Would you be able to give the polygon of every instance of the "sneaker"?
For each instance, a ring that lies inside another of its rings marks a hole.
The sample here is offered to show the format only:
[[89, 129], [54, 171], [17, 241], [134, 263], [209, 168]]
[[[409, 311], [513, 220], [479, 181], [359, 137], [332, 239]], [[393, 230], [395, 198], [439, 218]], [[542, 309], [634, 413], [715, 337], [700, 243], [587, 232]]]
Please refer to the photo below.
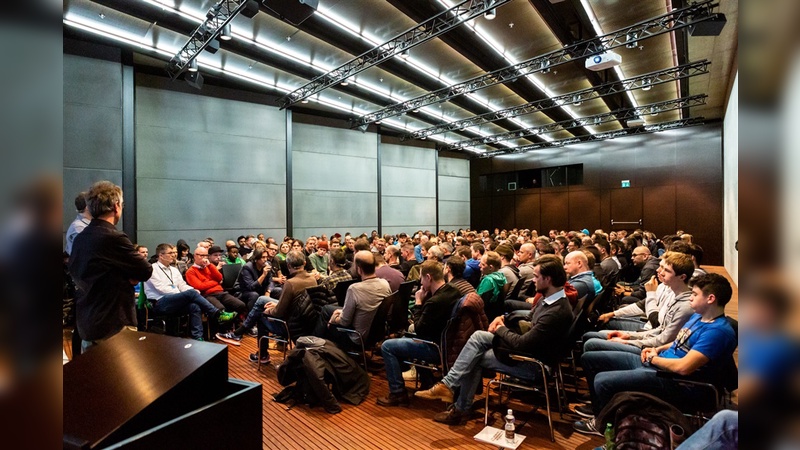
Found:
[[241, 345], [242, 336], [237, 335], [231, 331], [232, 332], [220, 333], [216, 334], [217, 339], [232, 345], [239, 346]]
[[415, 397], [427, 399], [436, 399], [441, 400], [447, 403], [452, 403], [454, 398], [452, 390], [444, 384], [440, 382], [431, 388], [427, 390], [414, 392]]
[[592, 419], [594, 418], [594, 413], [591, 404], [584, 404], [573, 407], [573, 411], [578, 415], [585, 418]]
[[251, 329], [247, 330], [247, 334], [251, 336], [252, 337], [258, 337], [258, 333], [257, 326], [253, 326]]
[[386, 397], [379, 397], [376, 403], [381, 406], [408, 406], [410, 402], [409, 401], [409, 397], [405, 389], [400, 393], [391, 393]]
[[416, 381], [417, 377], [416, 371], [416, 367], [415, 366], [411, 366], [411, 368], [407, 371], [403, 372], [402, 376], [405, 381]]
[[219, 314], [218, 318], [218, 322], [221, 323], [226, 323], [231, 321], [236, 318], [236, 313], [234, 312], [229, 312], [221, 311]]
[[573, 429], [578, 432], [584, 434], [602, 436], [604, 435], [595, 428], [595, 419], [588, 419], [586, 420], [580, 420], [573, 423]]
[[259, 359], [258, 353], [251, 353], [249, 356], [249, 360], [254, 363], [267, 364], [270, 362], [270, 358], [268, 353], [263, 356]]
[[434, 416], [433, 420], [437, 422], [442, 423], [449, 425], [459, 425], [467, 417], [467, 413], [460, 411], [454, 407], [453, 407], [444, 412], [438, 413]]

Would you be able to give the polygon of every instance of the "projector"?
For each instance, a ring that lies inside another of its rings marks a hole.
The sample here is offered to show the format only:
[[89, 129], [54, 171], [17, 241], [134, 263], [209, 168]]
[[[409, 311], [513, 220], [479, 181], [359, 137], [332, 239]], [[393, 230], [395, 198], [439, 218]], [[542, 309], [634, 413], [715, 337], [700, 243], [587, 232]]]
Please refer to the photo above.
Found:
[[627, 126], [630, 127], [635, 127], [642, 126], [646, 123], [645, 122], [641, 117], [637, 116], [627, 120]]
[[585, 67], [590, 70], [595, 71], [599, 71], [619, 65], [621, 62], [621, 56], [613, 51], [606, 51], [606, 52], [596, 55], [588, 57], [585, 61]]

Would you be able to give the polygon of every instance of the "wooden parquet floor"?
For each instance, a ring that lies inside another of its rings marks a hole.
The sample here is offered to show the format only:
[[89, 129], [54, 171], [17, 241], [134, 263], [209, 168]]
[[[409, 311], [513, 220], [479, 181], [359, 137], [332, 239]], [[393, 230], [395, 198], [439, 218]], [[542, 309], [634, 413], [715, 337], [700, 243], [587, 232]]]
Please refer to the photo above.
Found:
[[[229, 346], [229, 377], [261, 383], [263, 387], [262, 442], [265, 449], [287, 449], [300, 450], [323, 449], [491, 449], [490, 445], [477, 442], [473, 438], [483, 427], [483, 402], [472, 420], [461, 426], [448, 426], [434, 422], [431, 417], [444, 409], [445, 403], [412, 398], [410, 407], [382, 407], [375, 404], [376, 398], [387, 394], [388, 388], [383, 371], [371, 373], [371, 391], [365, 402], [358, 406], [342, 403], [343, 412], [334, 415], [328, 414], [320, 407], [310, 408], [305, 405], [297, 405], [291, 409], [272, 400], [272, 395], [283, 389], [277, 381], [275, 368], [264, 364], [259, 371], [256, 364], [249, 361], [248, 355], [256, 349], [256, 338], [244, 337], [241, 346]], [[517, 431], [527, 437], [519, 449], [566, 449], [587, 450], [602, 445], [602, 437], [582, 435], [573, 431], [570, 423], [577, 418], [566, 411], [562, 420], [552, 399], [555, 428], [555, 443], [550, 441], [547, 420], [543, 409], [532, 411], [526, 424]], [[519, 418], [523, 418], [532, 406], [512, 401], [511, 406]], [[734, 317], [738, 317], [738, 291], [735, 287], [734, 298], [726, 311]], [[272, 361], [279, 363], [283, 357], [281, 352], [270, 350]], [[494, 426], [503, 426], [499, 413], [494, 413]], [[711, 267], [710, 271], [726, 274], [723, 268]], [[68, 341], [65, 337], [65, 351], [69, 354]], [[374, 362], [382, 362], [377, 355]], [[232, 417], [219, 420], [237, 420]], [[413, 382], [406, 385], [413, 389]]]

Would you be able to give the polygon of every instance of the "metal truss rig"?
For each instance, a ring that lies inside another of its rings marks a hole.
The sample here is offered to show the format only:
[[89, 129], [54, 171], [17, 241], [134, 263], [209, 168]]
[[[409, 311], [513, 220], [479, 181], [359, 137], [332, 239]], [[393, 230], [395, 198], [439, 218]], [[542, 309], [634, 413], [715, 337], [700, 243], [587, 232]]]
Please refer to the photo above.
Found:
[[223, 27], [229, 23], [245, 6], [248, 0], [220, 0], [210, 8], [206, 15], [206, 20], [195, 29], [191, 34], [188, 42], [169, 61], [166, 69], [172, 79], [177, 78], [186, 68], [193, 59], [206, 48], [210, 42], [218, 37], [221, 32]]
[[628, 120], [650, 114], [654, 114], [689, 107], [706, 104], [707, 94], [701, 94], [673, 100], [669, 100], [632, 108], [624, 108], [609, 112], [581, 118], [569, 119], [540, 126], [472, 139], [459, 141], [443, 149], [448, 150], [459, 150], [477, 145], [492, 144], [499, 142], [516, 139], [580, 127], [596, 125], [613, 121]]
[[503, 5], [511, 0], [467, 0], [426, 20], [416, 25], [390, 40], [365, 52], [342, 65], [324, 74], [315, 77], [312, 81], [279, 99], [281, 109], [288, 107], [330, 87], [338, 84], [352, 76], [371, 67], [379, 64], [392, 57], [442, 34], [480, 15], [489, 10]]
[[607, 34], [573, 44], [545, 54], [429, 93], [364, 115], [351, 121], [351, 128], [365, 128], [370, 123], [418, 109], [424, 106], [445, 101], [457, 96], [469, 93], [498, 84], [516, 81], [520, 77], [540, 72], [547, 72], [557, 66], [579, 59], [602, 53], [608, 50], [626, 45], [632, 40], [641, 40], [673, 31], [710, 19], [712, 10], [719, 5], [712, 0], [705, 0], [688, 6]]
[[488, 158], [505, 154], [517, 154], [545, 148], [558, 148], [583, 142], [600, 141], [612, 139], [619, 137], [633, 135], [654, 133], [668, 130], [700, 125], [705, 123], [705, 117], [699, 117], [695, 118], [686, 118], [657, 124], [632, 127], [614, 131], [585, 136], [523, 146], [510, 149], [492, 151], [480, 154], [476, 158]]
[[694, 76], [708, 73], [709, 60], [702, 60], [671, 68], [653, 72], [619, 81], [613, 81], [598, 86], [572, 92], [554, 97], [543, 99], [512, 107], [475, 116], [415, 131], [413, 133], [402, 136], [403, 141], [411, 139], [423, 139], [433, 135], [454, 131], [460, 131], [467, 128], [503, 119], [508, 119], [523, 115], [539, 112], [568, 104], [591, 100], [621, 92], [645, 88]]

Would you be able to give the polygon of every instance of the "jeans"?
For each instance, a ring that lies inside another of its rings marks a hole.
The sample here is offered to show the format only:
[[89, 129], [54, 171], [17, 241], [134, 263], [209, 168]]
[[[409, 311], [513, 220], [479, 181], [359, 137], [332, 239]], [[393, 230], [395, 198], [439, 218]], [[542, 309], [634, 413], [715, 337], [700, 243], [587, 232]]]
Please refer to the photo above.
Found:
[[246, 305], [243, 301], [224, 291], [216, 293], [210, 294], [205, 298], [218, 309], [233, 312], [235, 312], [240, 315], [243, 315], [247, 313]]
[[733, 449], [738, 448], [738, 411], [727, 410], [723, 410], [714, 415], [711, 420], [693, 434], [678, 447], [677, 450], [697, 450], [720, 449]]
[[640, 355], [624, 351], [594, 351], [582, 354], [581, 363], [587, 375], [587, 380], [592, 402], [593, 410], [596, 416], [602, 409], [618, 392], [631, 391], [648, 393], [657, 397], [669, 400], [672, 404], [681, 403], [686, 404], [690, 403], [692, 398], [697, 398], [697, 388], [683, 387], [671, 379], [658, 377], [655, 368], [642, 364]]
[[469, 411], [472, 405], [474, 396], [482, 380], [482, 373], [483, 369], [495, 370], [525, 380], [534, 381], [539, 377], [537, 364], [529, 362], [519, 362], [512, 366], [500, 362], [495, 356], [492, 348], [493, 334], [486, 331], [475, 331], [468, 340], [448, 374], [443, 378], [442, 382], [451, 389], [460, 386], [460, 390], [455, 403], [456, 409], [462, 412]]
[[[405, 389], [405, 383], [403, 379], [402, 372], [407, 369], [407, 365], [402, 363], [402, 360], [419, 360], [428, 362], [439, 363], [439, 354], [435, 347], [421, 342], [416, 342], [411, 338], [403, 338], [389, 339], [383, 342], [381, 349], [381, 355], [383, 356], [390, 393], [402, 393]], [[423, 372], [427, 373], [430, 371], [424, 370]]]
[[242, 326], [247, 329], [251, 328], [258, 323], [258, 319], [262, 316], [264, 309], [265, 305], [271, 300], [265, 296], [260, 296], [256, 300], [246, 316]]
[[583, 335], [584, 348], [583, 352], [598, 351], [617, 351], [628, 352], [639, 355], [641, 354], [642, 349], [634, 345], [626, 344], [607, 340], [607, 336], [611, 332], [605, 329], [604, 331], [594, 332], [588, 332]]
[[[217, 317], [219, 310], [214, 306], [196, 290], [191, 289], [178, 293], [165, 295], [156, 301], [152, 310], [155, 315], [173, 316], [189, 314], [189, 323], [190, 333], [193, 339], [203, 339], [203, 330], [201, 313], [205, 313], [209, 319]], [[213, 325], [210, 320], [209, 326]]]
[[[346, 351], [352, 347], [360, 345], [350, 334], [338, 331], [335, 326], [328, 326], [331, 318], [336, 310], [343, 309], [337, 304], [329, 304], [322, 307], [313, 335], [319, 337], [330, 340], [336, 343], [339, 348]], [[362, 337], [366, 340], [366, 335]]]
[[611, 330], [632, 331], [638, 331], [645, 325], [646, 321], [636, 318], [624, 318], [613, 318], [605, 325], [605, 329]]
[[[286, 331], [282, 324], [269, 321], [266, 315], [263, 314], [264, 306], [267, 303], [273, 303], [277, 304], [279, 300], [272, 299], [263, 295], [256, 303], [251, 313], [258, 308], [258, 304], [261, 303], [260, 310], [262, 314], [256, 318], [257, 332], [257, 338], [260, 344], [261, 340], [261, 337], [271, 333], [272, 334], [285, 337]], [[265, 351], [268, 349], [262, 349]]]

